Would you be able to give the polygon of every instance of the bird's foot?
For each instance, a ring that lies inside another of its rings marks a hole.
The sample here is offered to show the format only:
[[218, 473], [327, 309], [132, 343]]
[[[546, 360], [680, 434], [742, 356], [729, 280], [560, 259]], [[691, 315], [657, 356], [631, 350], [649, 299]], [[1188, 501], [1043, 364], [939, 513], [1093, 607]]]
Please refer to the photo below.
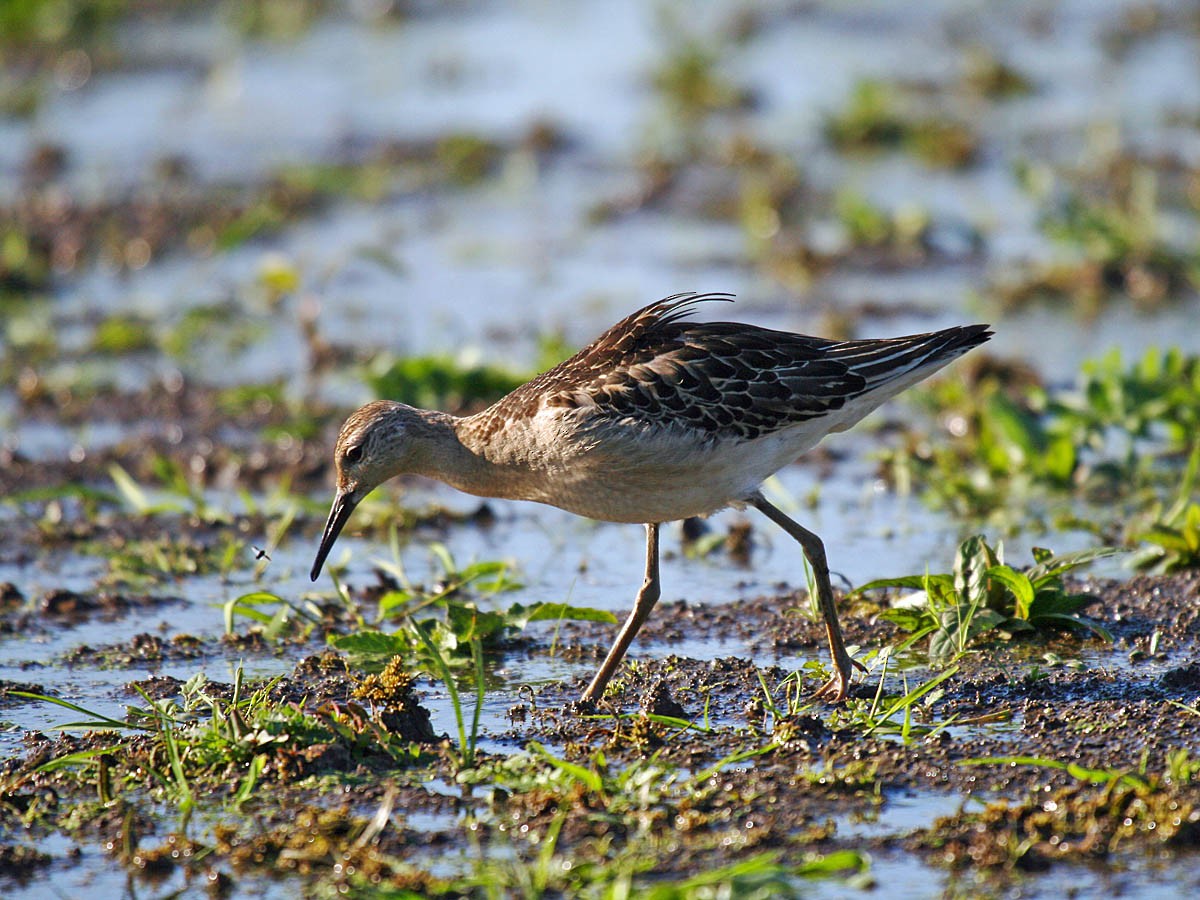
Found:
[[848, 695], [853, 676], [853, 670], [856, 668], [865, 673], [868, 669], [861, 663], [848, 657], [842, 661], [835, 661], [833, 673], [829, 680], [816, 691], [813, 696], [814, 700], [822, 700], [833, 703], [844, 701]]

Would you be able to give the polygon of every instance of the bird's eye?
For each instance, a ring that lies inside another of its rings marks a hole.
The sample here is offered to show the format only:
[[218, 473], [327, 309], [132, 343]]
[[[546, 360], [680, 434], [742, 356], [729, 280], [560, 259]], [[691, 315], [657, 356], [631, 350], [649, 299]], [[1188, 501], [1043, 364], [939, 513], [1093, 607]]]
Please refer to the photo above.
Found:
[[347, 449], [344, 456], [345, 460], [352, 462], [358, 462], [362, 456], [362, 445], [355, 445]]

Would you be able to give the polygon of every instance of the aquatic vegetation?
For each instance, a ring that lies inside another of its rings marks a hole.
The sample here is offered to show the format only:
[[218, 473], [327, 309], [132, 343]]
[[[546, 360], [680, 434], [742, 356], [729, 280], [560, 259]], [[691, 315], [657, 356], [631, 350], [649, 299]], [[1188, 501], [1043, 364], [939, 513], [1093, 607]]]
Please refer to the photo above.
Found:
[[204, 522], [228, 522], [231, 517], [229, 513], [210, 505], [202, 487], [196, 485], [178, 461], [156, 453], [149, 462], [158, 480], [158, 485], [151, 489], [157, 494], [167, 496], [161, 499], [152, 499], [150, 492], [117, 463], [112, 463], [108, 470], [119, 497], [129, 511], [139, 516], [150, 517], [166, 513], [191, 513]]
[[[126, 823], [118, 841], [121, 862], [143, 869], [136, 859], [151, 859], [155, 852], [138, 846], [145, 833], [129, 826], [172, 809], [180, 820], [174, 839], [203, 856], [214, 851], [232, 859], [240, 830], [226, 824], [209, 825], [209, 847], [202, 837], [188, 837], [197, 812], [211, 823], [213, 814], [238, 812], [248, 805], [260, 809], [265, 797], [311, 777], [351, 778], [353, 764], [395, 772], [426, 764], [432, 757], [424, 747], [436, 743], [427, 715], [409, 690], [393, 690], [384, 697], [372, 697], [370, 712], [349, 700], [318, 705], [279, 699], [285, 680], [279, 677], [250, 687], [244, 683], [240, 666], [231, 685], [214, 684], [198, 673], [186, 682], [154, 678], [133, 686], [146, 705], [128, 707], [124, 719], [103, 714], [67, 700], [26, 691], [12, 692], [12, 696], [61, 706], [83, 717], [56, 726], [61, 730], [84, 730], [82, 737], [61, 736], [25, 767], [7, 771], [0, 787], [6, 804], [26, 804], [26, 798], [47, 790], [76, 798], [70, 805], [40, 804], [28, 807], [24, 825], [81, 835], [102, 827], [114, 816]], [[172, 854], [170, 865], [187, 865], [192, 855]], [[340, 817], [335, 810], [322, 813], [328, 819]]]
[[915, 109], [896, 87], [878, 81], [862, 80], [856, 86], [844, 108], [827, 116], [824, 125], [825, 137], [839, 150], [852, 151], [906, 150], [930, 165], [960, 168], [972, 164], [978, 151], [979, 139], [965, 123], [943, 116], [922, 114]]
[[97, 325], [92, 341], [92, 350], [97, 353], [111, 355], [124, 355], [154, 349], [156, 342], [150, 322], [142, 316], [129, 314], [109, 316]]
[[922, 593], [902, 599], [880, 615], [913, 635], [904, 643], [907, 647], [928, 636], [930, 664], [945, 665], [963, 656], [982, 638], [1011, 637], [1047, 629], [1077, 629], [1111, 642], [1111, 636], [1100, 624], [1081, 615], [1079, 611], [1094, 601], [1094, 596], [1068, 592], [1062, 579], [1067, 572], [1115, 552], [1110, 547], [1057, 556], [1045, 549], [1034, 549], [1035, 565], [1020, 571], [1004, 563], [1002, 543], [992, 548], [981, 535], [965, 540], [957, 550], [954, 573], [913, 575], [875, 580], [857, 589], [856, 594], [886, 586], [918, 590]]
[[[433, 544], [431, 549], [444, 571], [430, 587], [410, 583], [401, 571], [389, 565], [388, 571], [400, 573], [402, 583], [382, 593], [378, 599], [376, 623], [398, 620], [408, 623], [412, 629], [388, 633], [365, 629], [330, 638], [332, 645], [354, 658], [365, 659], [435, 650], [461, 662], [463, 652], [469, 650], [473, 640], [485, 647], [491, 647], [520, 632], [531, 622], [572, 620], [617, 623], [614, 615], [607, 611], [553, 602], [540, 602], [528, 605], [513, 603], [505, 609], [484, 609], [480, 603], [499, 594], [518, 590], [523, 586], [510, 576], [510, 564], [499, 561], [485, 561], [458, 568], [442, 545]], [[426, 660], [438, 663], [437, 655], [432, 655]]]
[[[720, 841], [729, 841], [729, 810], [722, 798], [725, 788], [717, 774], [725, 767], [721, 763], [692, 776], [661, 758], [660, 751], [624, 766], [610, 762], [599, 749], [578, 763], [555, 755], [535, 741], [525, 752], [485, 763], [466, 776], [471, 782], [494, 785], [504, 792], [481, 822], [488, 830], [526, 841], [543, 855], [537, 868], [539, 889], [572, 892], [606, 885], [643, 895], [640, 886], [648, 875], [647, 896], [686, 897], [703, 888], [725, 885], [751, 891], [747, 896], [790, 896], [796, 878], [841, 876], [867, 871], [868, 859], [853, 850], [821, 856], [805, 855], [803, 863], [782, 865], [776, 853], [753, 854], [735, 863], [671, 882], [654, 876], [683, 838], [692, 854]], [[528, 882], [531, 871], [518, 872], [511, 865], [492, 861], [467, 883], [476, 884], [479, 873], [510, 889]], [[548, 865], [567, 823], [571, 825], [570, 853], [582, 866]], [[736, 753], [725, 762], [730, 765], [746, 757]], [[751, 850], [756, 841], [734, 838]], [[803, 846], [802, 838], [789, 842]]]
[[720, 53], [693, 40], [682, 42], [652, 74], [652, 84], [677, 115], [690, 122], [696, 122], [713, 113], [745, 107], [752, 101], [749, 93], [735, 84], [719, 71]]
[[0, 10], [0, 45], [6, 49], [21, 48], [27, 52], [37, 49], [49, 49], [86, 41], [112, 26], [118, 19], [126, 15], [138, 5], [127, 0], [67, 0], [50, 4], [34, 0], [9, 0]]
[[464, 364], [444, 356], [430, 356], [395, 358], [382, 353], [370, 365], [363, 378], [377, 397], [395, 400], [418, 407], [448, 410], [461, 410], [490, 404], [525, 382], [525, 376], [482, 364]]
[[[1128, 519], [1179, 492], [1181, 460], [1194, 451], [1194, 436], [1200, 428], [1200, 357], [1154, 347], [1128, 366], [1117, 350], [1084, 364], [1072, 388], [1050, 388], [1002, 367], [979, 369], [973, 385], [947, 379], [912, 391], [912, 399], [937, 415], [955, 435], [952, 440], [930, 440], [920, 432], [911, 432], [904, 446], [882, 452], [883, 472], [893, 483], [920, 491], [930, 502], [981, 518], [995, 511], [1027, 527], [1046, 527], [1046, 506], [1066, 507], [1073, 498], [1131, 506]], [[1107, 530], [1111, 540], [1135, 543], [1137, 534]], [[1072, 510], [1070, 520], [1079, 525], [1078, 515]]]
[[102, 581], [111, 585], [146, 585], [195, 575], [216, 574], [226, 578], [233, 570], [250, 565], [245, 554], [245, 541], [225, 533], [212, 543], [168, 536], [128, 541], [120, 540], [111, 546], [100, 544], [93, 547], [92, 552], [106, 556], [109, 564], [109, 571]]
[[1200, 805], [1195, 788], [1197, 770], [1186, 750], [1172, 751], [1166, 771], [1154, 774], [1114, 769], [1093, 769], [1073, 762], [1031, 757], [1001, 757], [967, 760], [966, 766], [1026, 766], [1065, 771], [1078, 781], [1051, 794], [1041, 790], [1020, 800], [993, 800], [980, 812], [965, 812], [937, 821], [918, 841], [924, 846], [938, 849], [940, 858], [951, 867], [974, 866], [1036, 870], [1058, 860], [1095, 860], [1131, 847], [1162, 848], [1193, 846], [1200, 837]]
[[500, 146], [476, 134], [460, 133], [445, 136], [439, 139], [434, 148], [433, 157], [445, 178], [452, 183], [463, 185], [474, 184], [492, 173], [501, 156]]
[[1034, 87], [1028, 76], [991, 50], [983, 47], [975, 47], [966, 54], [963, 84], [971, 92], [993, 100], [1004, 100], [1027, 95], [1033, 92]]
[[1131, 567], [1158, 573], [1168, 573], [1186, 569], [1200, 568], [1200, 503], [1180, 499], [1173, 507], [1158, 515], [1149, 516], [1151, 523], [1145, 527], [1138, 521], [1131, 530], [1131, 539], [1143, 545], [1131, 559]]
[[1095, 316], [1109, 299], [1122, 296], [1141, 308], [1150, 308], [1200, 292], [1200, 255], [1193, 242], [1179, 236], [1179, 228], [1168, 227], [1168, 217], [1159, 196], [1158, 176], [1151, 168], [1133, 167], [1096, 185], [1084, 184], [1050, 195], [1040, 221], [1041, 230], [1062, 248], [1061, 257], [1050, 262], [1027, 266], [1014, 278], [995, 279], [987, 294], [1004, 308], [1012, 309], [1036, 300], [1067, 303], [1085, 315]]
[[887, 248], [901, 255], [923, 256], [931, 225], [929, 213], [925, 210], [913, 207], [890, 212], [882, 209], [860, 194], [851, 190], [842, 190], [837, 193], [834, 203], [837, 215], [851, 245], [856, 248]]

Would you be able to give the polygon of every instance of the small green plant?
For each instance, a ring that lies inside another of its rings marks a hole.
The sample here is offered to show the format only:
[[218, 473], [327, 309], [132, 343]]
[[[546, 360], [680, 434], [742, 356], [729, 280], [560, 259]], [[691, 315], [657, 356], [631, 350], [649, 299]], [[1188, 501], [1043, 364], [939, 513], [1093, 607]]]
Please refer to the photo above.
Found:
[[413, 406], [436, 409], [459, 410], [493, 402], [511, 391], [527, 380], [525, 376], [489, 366], [459, 362], [445, 356], [434, 356], [395, 358], [381, 354], [369, 367], [363, 378], [375, 396], [399, 401]]
[[151, 467], [159, 483], [154, 492], [165, 497], [157, 500], [151, 499], [149, 490], [141, 485], [123, 468], [115, 462], [109, 466], [109, 474], [121, 499], [129, 510], [137, 515], [148, 517], [166, 513], [180, 513], [187, 512], [208, 523], [229, 523], [233, 516], [227, 511], [212, 506], [208, 501], [203, 488], [193, 483], [182, 464], [171, 458], [156, 453], [151, 459]]
[[907, 150], [931, 165], [958, 167], [969, 165], [978, 153], [978, 138], [965, 124], [942, 116], [922, 114], [914, 110], [908, 99], [896, 88], [879, 81], [863, 80], [858, 83], [844, 109], [826, 116], [825, 137], [840, 150], [866, 151], [879, 150]]
[[135, 315], [115, 315], [105, 319], [97, 325], [92, 342], [92, 350], [97, 353], [108, 355], [121, 355], [150, 350], [155, 347], [156, 342], [151, 323], [143, 317]]
[[1200, 567], [1200, 503], [1192, 499], [1200, 469], [1200, 442], [1193, 449], [1176, 501], [1164, 511], [1161, 503], [1157, 503], [1128, 529], [1132, 539], [1145, 544], [1130, 558], [1131, 567], [1161, 574]]
[[298, 631], [300, 637], [307, 636], [323, 619], [321, 611], [313, 602], [294, 603], [270, 591], [261, 590], [246, 593], [231, 599], [221, 605], [226, 636], [236, 635], [236, 621], [239, 616], [261, 625], [263, 637], [273, 642]]
[[[1036, 301], [1067, 303], [1085, 315], [1095, 316], [1108, 300], [1121, 296], [1141, 307], [1155, 307], [1200, 290], [1200, 255], [1193, 242], [1173, 236], [1159, 200], [1157, 174], [1151, 168], [1124, 163], [1096, 178], [1052, 193], [1041, 219], [1041, 229], [1061, 247], [1060, 257], [1048, 263], [1027, 266], [1016, 278], [993, 283], [989, 294], [1005, 308], [1014, 308]], [[1051, 193], [1032, 167], [1026, 174], [1029, 185], [1044, 193]]]
[[911, 207], [888, 211], [873, 203], [860, 193], [849, 189], [839, 191], [835, 199], [835, 211], [851, 245], [857, 248], [888, 248], [904, 253], [920, 252], [931, 226], [931, 219], [928, 211], [919, 207]]
[[1131, 561], [1132, 567], [1162, 574], [1200, 567], [1200, 503], [1190, 502], [1183, 506], [1178, 506], [1169, 511], [1146, 531], [1139, 533], [1137, 539], [1149, 545], [1135, 554]]
[[1124, 770], [1091, 768], [1072, 762], [1067, 762], [1045, 758], [1018, 756], [975, 758], [961, 761], [959, 765], [970, 766], [988, 765], [1033, 766], [1046, 769], [1064, 771], [1081, 782], [1092, 784], [1109, 785], [1123, 785], [1144, 791], [1151, 789], [1151, 784], [1143, 777], [1144, 773], [1136, 775]]
[[[391, 632], [367, 629], [329, 638], [332, 646], [359, 659], [382, 658], [398, 655], [413, 655], [436, 672], [441, 654], [449, 666], [467, 664], [472, 641], [478, 640], [485, 649], [524, 629], [530, 622], [567, 620], [596, 621], [615, 625], [616, 619], [611, 612], [559, 603], [510, 604], [506, 609], [483, 609], [480, 603], [503, 593], [518, 590], [523, 586], [511, 577], [509, 564], [502, 561], [482, 561], [459, 568], [445, 546], [437, 543], [429, 547], [441, 571], [433, 584], [428, 587], [412, 583], [398, 560], [398, 546], [394, 546], [395, 561], [378, 565], [398, 582], [399, 586], [379, 597], [376, 623], [399, 620], [410, 626]], [[429, 646], [437, 650], [439, 657], [428, 655]]]
[[720, 54], [694, 41], [682, 43], [652, 76], [653, 85], [675, 113], [689, 121], [697, 121], [714, 112], [726, 111], [748, 105], [750, 94], [733, 83], [719, 71]]
[[1089, 595], [1069, 593], [1062, 580], [1067, 572], [1118, 551], [1105, 547], [1056, 557], [1050, 550], [1034, 548], [1035, 565], [1021, 572], [1003, 562], [1003, 545], [992, 548], [981, 535], [964, 540], [957, 552], [954, 573], [915, 575], [877, 580], [860, 587], [854, 594], [883, 587], [909, 588], [922, 591], [881, 614], [912, 634], [908, 646], [928, 635], [930, 664], [943, 665], [962, 657], [981, 636], [1009, 636], [1051, 628], [1081, 629], [1110, 642], [1112, 637], [1099, 623], [1078, 614], [1093, 598]]
[[[903, 447], [883, 453], [884, 473], [902, 488], [917, 487], [929, 501], [974, 516], [988, 516], [999, 525], [1025, 524], [1044, 527], [1053, 509], [1067, 521], [1078, 521], [1079, 510], [1070, 504], [1074, 499], [1127, 504], [1126, 517], [1142, 522], [1139, 510], [1151, 509], [1151, 521], [1160, 516], [1165, 497], [1185, 496], [1180, 490], [1181, 460], [1195, 450], [1195, 435], [1200, 432], [1200, 356], [1153, 348], [1130, 365], [1115, 351], [1084, 364], [1073, 387], [1049, 388], [1020, 372], [998, 368], [982, 373], [971, 386], [952, 378], [914, 389], [909, 396], [948, 425], [954, 438], [933, 440], [914, 430]], [[1109, 527], [1101, 532], [1108, 541], [1136, 542], [1140, 531], [1128, 528], [1123, 536]]]
[[104, 745], [58, 756], [42, 764], [36, 771], [84, 781], [95, 779], [103, 803], [140, 790], [176, 806], [185, 822], [194, 808], [212, 796], [223, 797], [236, 808], [253, 797], [270, 763], [275, 778], [308, 747], [340, 743], [352, 750], [380, 755], [394, 764], [407, 765], [420, 756], [419, 745], [381, 725], [379, 719], [360, 710], [345, 712], [330, 704], [310, 714], [300, 705], [275, 700], [279, 677], [247, 688], [239, 665], [231, 687], [211, 684], [201, 672], [180, 686], [178, 696], [154, 699], [138, 688], [145, 706], [130, 707], [122, 720], [59, 698], [14, 691], [11, 695], [53, 704], [84, 716], [55, 726], [59, 730], [101, 731], [113, 735]]

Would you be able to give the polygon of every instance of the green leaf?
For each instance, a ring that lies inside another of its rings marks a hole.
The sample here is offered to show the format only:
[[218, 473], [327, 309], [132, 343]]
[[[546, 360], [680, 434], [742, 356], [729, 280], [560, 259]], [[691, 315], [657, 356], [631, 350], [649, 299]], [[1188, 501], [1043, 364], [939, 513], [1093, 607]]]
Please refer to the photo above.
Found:
[[818, 858], [807, 861], [796, 867], [795, 874], [801, 877], [812, 877], [817, 876], [824, 877], [844, 873], [848, 871], [863, 872], [869, 868], [870, 862], [868, 855], [856, 850], [847, 849], [832, 852]]
[[909, 632], [915, 632], [927, 626], [930, 617], [927, 609], [897, 608], [891, 608], [880, 613], [879, 618], [893, 623], [903, 630]]
[[1077, 452], [1073, 441], [1065, 436], [1052, 440], [1040, 458], [1042, 469], [1053, 481], [1061, 485], [1069, 485], [1076, 469], [1077, 461]]
[[1038, 593], [1030, 609], [1030, 618], [1032, 619], [1048, 615], [1059, 614], [1071, 615], [1075, 613], [1097, 600], [1095, 596], [1083, 594], [1070, 594], [1060, 590], [1045, 589]]
[[36, 767], [35, 772], [48, 773], [73, 766], [92, 763], [96, 757], [106, 754], [117, 754], [127, 749], [125, 745], [120, 744], [109, 747], [97, 748], [80, 751], [55, 758]]
[[[618, 619], [612, 612], [595, 608], [575, 606], [564, 603], [547, 603], [536, 603], [528, 608], [529, 612], [526, 622], [564, 620], [597, 622], [611, 624], [616, 624]], [[514, 604], [509, 612], [510, 616], [519, 604]]]
[[1188, 540], [1182, 532], [1164, 525], [1159, 525], [1149, 529], [1145, 532], [1135, 536], [1134, 540], [1156, 544], [1164, 550], [1180, 553], [1187, 553], [1191, 549]]
[[475, 637], [485, 641], [497, 639], [506, 628], [510, 627], [501, 614], [493, 611], [482, 611], [469, 604], [450, 604], [446, 606], [447, 623], [451, 631], [463, 642], [468, 642]]
[[530, 742], [529, 748], [540, 756], [553, 767], [582, 783], [593, 792], [599, 794], [603, 792], [603, 783], [601, 775], [595, 771], [555, 757], [538, 742]]
[[1035, 590], [1028, 577], [1023, 573], [1017, 572], [1007, 565], [991, 566], [986, 573], [988, 577], [1005, 585], [1011, 592], [1016, 600], [1015, 607], [1015, 617], [1027, 621], [1030, 617], [1030, 611], [1035, 599]]
[[120, 720], [114, 719], [104, 714], [93, 711], [72, 702], [59, 698], [35, 693], [16, 690], [9, 690], [7, 696], [14, 696], [53, 704], [91, 717], [90, 721], [75, 723], [69, 723], [69, 727], [87, 727], [92, 729], [143, 730], [152, 730], [143, 726]]
[[1045, 435], [1042, 427], [1035, 416], [1015, 404], [1002, 393], [996, 392], [988, 398], [985, 410], [985, 416], [995, 430], [997, 436], [1007, 447], [1008, 452], [1015, 463], [1025, 463], [1039, 458], [1045, 442]]
[[982, 535], [975, 535], [967, 539], [960, 545], [956, 558], [954, 577], [954, 587], [962, 599], [973, 604], [983, 604], [986, 600], [986, 571], [997, 563], [995, 552], [986, 543]]
[[1025, 765], [1065, 771], [1077, 779], [1091, 783], [1102, 784], [1118, 781], [1137, 787], [1146, 787], [1146, 782], [1139, 778], [1121, 770], [1109, 770], [1088, 768], [1072, 763], [1046, 758], [1021, 756], [974, 758], [962, 760], [959, 765]]
[[897, 587], [923, 591], [925, 587], [925, 576], [919, 575], [912, 575], [890, 578], [876, 579], [858, 587], [852, 592], [851, 596], [858, 596], [869, 590]]
[[379, 616], [384, 617], [388, 616], [398, 609], [408, 605], [419, 597], [414, 592], [403, 590], [395, 590], [385, 593], [378, 601]]
[[1099, 547], [1048, 558], [1026, 572], [1027, 576], [1035, 588], [1041, 588], [1048, 580], [1098, 559], [1112, 556], [1125, 552], [1121, 548], [1111, 547]]
[[329, 645], [336, 649], [358, 657], [389, 657], [404, 653], [410, 649], [410, 643], [400, 636], [373, 630], [365, 630], [345, 635], [331, 635], [328, 639]]
[[1111, 644], [1113, 640], [1112, 634], [1095, 620], [1083, 616], [1058, 613], [1044, 613], [1037, 616], [1038, 622], [1047, 621], [1084, 629], [1091, 632], [1099, 638]]

